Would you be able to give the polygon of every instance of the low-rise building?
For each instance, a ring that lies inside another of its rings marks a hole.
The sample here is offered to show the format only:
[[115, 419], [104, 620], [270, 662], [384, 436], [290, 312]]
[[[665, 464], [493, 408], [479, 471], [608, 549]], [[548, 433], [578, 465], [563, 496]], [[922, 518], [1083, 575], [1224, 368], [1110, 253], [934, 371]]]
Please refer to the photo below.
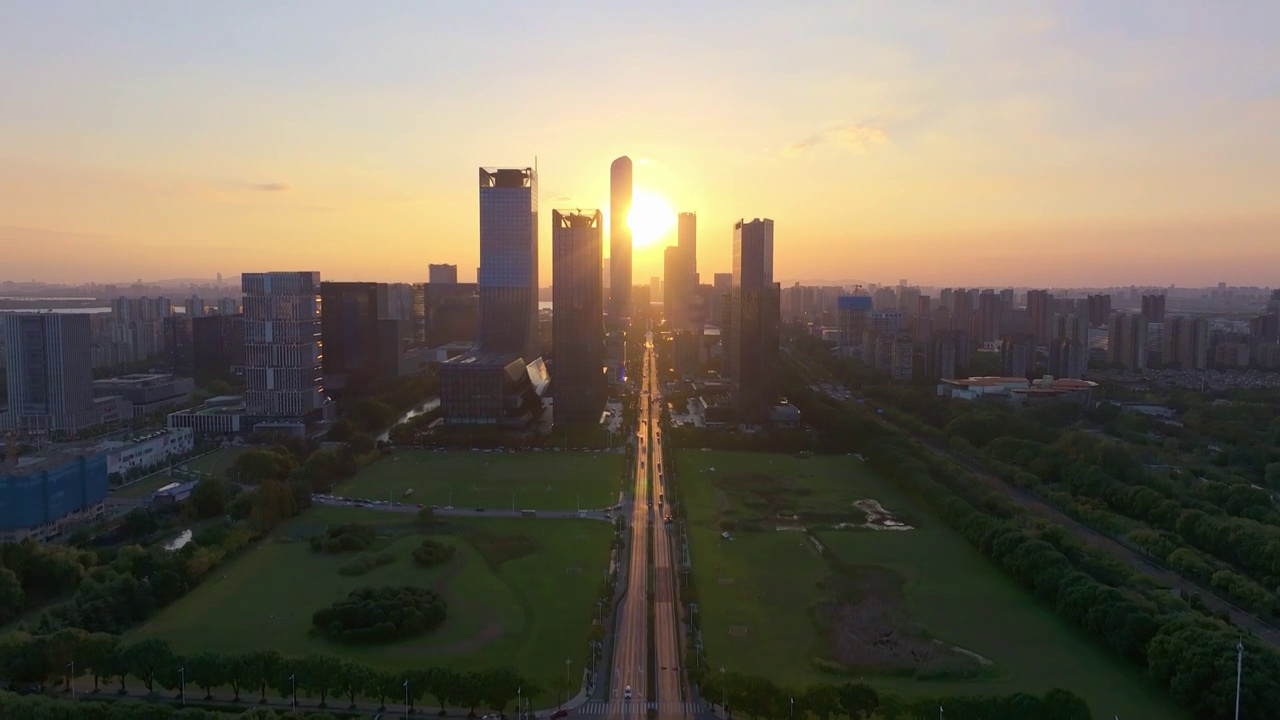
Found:
[[247, 419], [247, 408], [243, 396], [228, 395], [211, 398], [197, 408], [187, 409], [167, 415], [167, 427], [172, 429], [177, 428], [186, 428], [201, 434], [234, 435], [245, 433], [250, 429]]
[[173, 409], [189, 402], [195, 387], [193, 378], [162, 374], [133, 374], [93, 381], [93, 392], [95, 397], [100, 398], [115, 396], [122, 397], [132, 405], [133, 416], [144, 416]]
[[96, 451], [106, 454], [108, 461], [108, 474], [118, 473], [122, 475], [137, 468], [147, 468], [191, 452], [194, 448], [193, 431], [189, 428], [172, 428], [152, 432], [124, 441], [105, 441], [97, 446]]
[[0, 470], [0, 542], [14, 542], [30, 538], [40, 543], [62, 535], [68, 526], [97, 520], [104, 516], [104, 505], [108, 484], [107, 458], [105, 454], [85, 454], [55, 453], [38, 457], [19, 458], [14, 465]]
[[991, 376], [943, 380], [938, 386], [938, 395], [962, 400], [993, 399], [1007, 401], [1017, 405], [1030, 401], [1040, 401], [1055, 398], [1087, 403], [1097, 383], [1086, 380], [1047, 376], [1034, 380], [1018, 377]]
[[982, 376], [962, 379], [944, 379], [937, 385], [937, 394], [942, 397], [967, 400], [973, 400], [985, 398], [996, 397], [1007, 399], [1013, 389], [1030, 387], [1030, 383], [1027, 378], [1023, 377]]

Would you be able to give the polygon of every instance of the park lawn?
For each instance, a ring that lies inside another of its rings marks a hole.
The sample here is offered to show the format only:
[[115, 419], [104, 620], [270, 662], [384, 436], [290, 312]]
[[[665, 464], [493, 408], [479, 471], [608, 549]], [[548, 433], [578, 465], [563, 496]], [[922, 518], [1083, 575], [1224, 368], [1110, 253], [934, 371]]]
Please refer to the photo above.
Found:
[[[865, 678], [878, 687], [905, 695], [1036, 692], [1062, 686], [1084, 696], [1097, 717], [1188, 717], [1139, 671], [1058, 619], [1051, 609], [1015, 584], [944, 524], [905, 498], [892, 484], [866, 470], [856, 458], [820, 456], [806, 459], [779, 455], [686, 451], [680, 455], [678, 487], [686, 503], [706, 650], [713, 666], [768, 676], [781, 683], [799, 686], [832, 679], [810, 663], [821, 643], [810, 610], [819, 597], [816, 584], [829, 570], [813, 543], [799, 531], [736, 532], [731, 541], [720, 538], [720, 520], [732, 518], [743, 510], [732, 493], [719, 490], [708, 479], [749, 467], [751, 472], [822, 475], [813, 494], [841, 507], [861, 498], [873, 498], [916, 529], [905, 531], [816, 529], [815, 535], [841, 562], [889, 568], [903, 580], [908, 617], [939, 639], [992, 659], [992, 677], [974, 680], [919, 680], [886, 676]], [[734, 627], [746, 627], [746, 636], [731, 636]]]
[[[384, 549], [398, 556], [396, 562], [358, 577], [340, 576], [336, 569], [353, 556], [314, 553], [304, 541], [292, 540], [309, 522], [320, 528], [330, 522], [369, 522], [403, 533], [414, 529], [404, 516], [363, 509], [314, 508], [243, 557], [218, 570], [198, 588], [129, 636], [130, 640], [157, 636], [170, 641], [180, 653], [207, 650], [236, 654], [267, 646], [287, 655], [329, 653], [391, 670], [443, 665], [461, 670], [511, 667], [547, 687], [564, 672], [564, 659], [573, 658], [575, 674], [581, 671], [597, 589], [607, 567], [611, 529], [606, 523], [575, 520], [466, 519], [441, 525], [432, 536], [458, 546], [458, 556], [446, 566], [424, 570], [413, 563], [410, 554], [424, 536], [420, 534], [399, 535]], [[347, 646], [309, 635], [311, 614], [362, 585], [407, 584], [432, 586], [450, 602], [446, 623], [431, 634], [397, 643], [371, 646]]]
[[422, 450], [398, 450], [362, 470], [352, 479], [339, 485], [333, 494], [370, 500], [402, 500], [407, 489], [415, 491], [407, 498], [413, 502], [467, 508], [510, 509], [514, 503], [516, 509], [567, 510], [607, 507], [617, 502], [625, 456], [615, 453], [567, 452], [437, 452]]
[[184, 464], [183, 468], [190, 471], [205, 473], [215, 477], [225, 477], [226, 470], [231, 467], [237, 457], [248, 448], [236, 446], [226, 446]]

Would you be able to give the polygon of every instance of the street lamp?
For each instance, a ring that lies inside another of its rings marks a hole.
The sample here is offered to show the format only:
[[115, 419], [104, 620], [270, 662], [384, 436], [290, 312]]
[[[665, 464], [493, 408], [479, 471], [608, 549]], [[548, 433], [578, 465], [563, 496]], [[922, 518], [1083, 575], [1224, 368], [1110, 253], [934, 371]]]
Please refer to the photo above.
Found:
[[180, 680], [180, 689], [182, 701], [182, 705], [185, 707], [186, 703], [185, 688], [185, 666], [179, 668]]
[[66, 666], [69, 670], [69, 681], [68, 683], [73, 700], [76, 698], [75, 677], [75, 664], [73, 660]]
[[296, 679], [296, 673], [294, 673], [289, 676], [289, 680], [291, 684], [291, 696], [292, 694], [291, 708], [296, 710], [297, 704]]
[[[570, 675], [569, 676], [570, 671], [571, 659], [567, 657], [565, 662], [566, 670], [566, 686], [563, 698], [567, 699], [567, 694], [571, 686]], [[561, 709], [564, 703], [562, 700], [561, 705]]]
[[725, 679], [725, 666], [720, 666], [720, 672], [722, 679], [721, 683], [722, 689], [722, 710], [725, 710], [727, 715], [727, 689]]
[[403, 684], [405, 692], [405, 718], [408, 718], [409, 714], [410, 700], [409, 680], [410, 679], [406, 678]]
[[1242, 641], [1237, 643], [1237, 680], [1236, 687], [1235, 710], [1234, 716], [1235, 720], [1239, 720], [1240, 698], [1243, 654], [1244, 650]]

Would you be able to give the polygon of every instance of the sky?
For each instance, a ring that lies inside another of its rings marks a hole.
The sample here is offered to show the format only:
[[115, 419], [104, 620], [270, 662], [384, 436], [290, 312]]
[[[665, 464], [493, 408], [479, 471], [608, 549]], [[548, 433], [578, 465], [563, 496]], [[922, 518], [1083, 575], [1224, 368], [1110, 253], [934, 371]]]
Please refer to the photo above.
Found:
[[[607, 208], [609, 163], [624, 153], [635, 161], [635, 185], [653, 210], [697, 211], [700, 272], [729, 272], [734, 221], [766, 216], [775, 220], [775, 277], [785, 282], [853, 279], [933, 285], [1277, 285], [1280, 255], [1280, 3], [1261, 0], [1093, 2], [790, 2], [735, 0], [616, 2], [241, 1], [195, 2], [0, 1], [0, 279], [71, 282], [228, 276], [247, 271], [307, 269], [334, 280], [425, 281], [428, 263], [457, 263], [462, 281], [473, 279], [479, 256], [477, 166], [539, 166], [542, 284], [550, 281], [551, 208]], [[662, 248], [673, 236], [636, 236], [635, 282], [661, 273]]]

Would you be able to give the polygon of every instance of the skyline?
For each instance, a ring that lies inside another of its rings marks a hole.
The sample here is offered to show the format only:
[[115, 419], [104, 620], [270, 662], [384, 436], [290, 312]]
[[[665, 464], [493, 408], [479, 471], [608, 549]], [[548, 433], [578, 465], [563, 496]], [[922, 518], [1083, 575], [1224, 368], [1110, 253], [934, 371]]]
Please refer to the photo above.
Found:
[[[553, 209], [602, 208], [608, 223], [610, 161], [625, 154], [633, 159], [635, 191], [699, 215], [699, 267], [704, 276], [729, 269], [733, 222], [768, 217], [778, 224], [778, 278], [899, 278], [934, 286], [1274, 285], [1280, 257], [1280, 145], [1268, 139], [1280, 112], [1280, 90], [1270, 72], [1280, 61], [1267, 36], [1280, 8], [1247, 7], [1232, 15], [1186, 2], [1126, 6], [1060, 3], [1033, 9], [1006, 2], [956, 12], [908, 3], [882, 10], [813, 2], [797, 13], [761, 3], [658, 4], [644, 9], [600, 8], [588, 14], [575, 5], [432, 7], [391, 3], [374, 15], [354, 4], [227, 4], [136, 13], [76, 1], [9, 7], [0, 29], [0, 62], [24, 71], [0, 76], [0, 244], [6, 248], [4, 279], [58, 282], [187, 277], [305, 267], [332, 279], [422, 282], [429, 262], [458, 264], [460, 280], [472, 280], [479, 261], [479, 215], [472, 184], [476, 167], [540, 165], [542, 223]], [[676, 242], [674, 226], [660, 242], [635, 247], [634, 285], [661, 274], [663, 246]], [[566, 80], [594, 91], [584, 98], [556, 91]], [[543, 242], [540, 275], [550, 277], [550, 242]], [[768, 43], [767, 57], [739, 51]]]

